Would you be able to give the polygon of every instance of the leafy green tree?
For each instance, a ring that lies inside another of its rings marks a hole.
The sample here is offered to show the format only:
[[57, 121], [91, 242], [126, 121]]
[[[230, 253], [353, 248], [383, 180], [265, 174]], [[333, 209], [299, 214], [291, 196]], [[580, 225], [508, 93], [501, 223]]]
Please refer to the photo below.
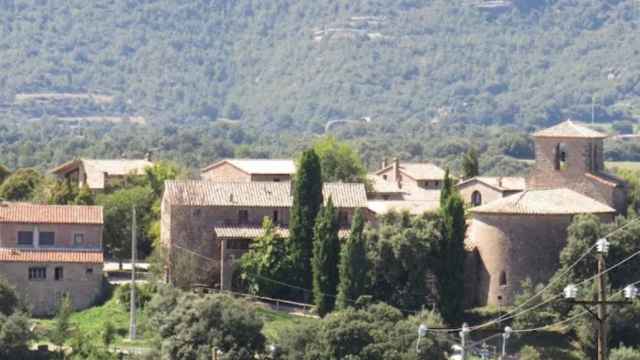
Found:
[[30, 320], [27, 315], [20, 312], [15, 312], [7, 316], [6, 314], [0, 313], [0, 358], [5, 359], [21, 359], [26, 358], [29, 343], [32, 338], [32, 334], [30, 330]]
[[519, 355], [521, 360], [542, 360], [542, 356], [539, 351], [535, 348], [531, 346], [527, 345], [522, 348]]
[[609, 356], [609, 360], [640, 360], [640, 350], [634, 348], [623, 346], [618, 347], [612, 350]]
[[95, 205], [95, 201], [94, 196], [87, 184], [85, 182], [80, 188], [74, 200], [73, 201], [74, 204], [79, 205]]
[[439, 296], [439, 310], [447, 323], [457, 325], [461, 323], [464, 311], [464, 274], [465, 252], [464, 243], [466, 228], [464, 205], [462, 198], [456, 191], [450, 195], [441, 209], [442, 225], [442, 236], [439, 242], [437, 252], [438, 264], [436, 272]]
[[365, 233], [368, 250], [368, 257], [371, 265], [370, 272], [372, 283], [369, 291], [375, 300], [380, 301], [407, 311], [419, 310], [426, 302], [429, 295], [425, 280], [428, 273], [434, 269], [435, 261], [431, 255], [440, 235], [439, 225], [436, 221], [422, 217], [399, 217], [395, 223], [389, 223]]
[[290, 214], [290, 220], [289, 224], [290, 234], [289, 240], [291, 247], [293, 259], [293, 263], [299, 267], [299, 273], [300, 277], [297, 282], [298, 285], [306, 289], [312, 288], [312, 276], [311, 263], [313, 244], [313, 231], [316, 218], [322, 204], [323, 199], [322, 190], [322, 177], [320, 161], [314, 150], [310, 149], [304, 151], [300, 159], [297, 172], [295, 176], [293, 196], [293, 202]]
[[450, 172], [448, 166], [445, 170], [445, 174], [443, 182], [443, 185], [440, 194], [440, 207], [442, 208], [445, 206], [448, 199], [453, 192], [454, 190], [453, 186], [453, 181], [450, 174]]
[[0, 185], [11, 175], [11, 171], [5, 166], [0, 164]]
[[322, 180], [325, 182], [363, 182], [366, 177], [366, 170], [360, 158], [357, 153], [348, 143], [339, 141], [334, 136], [325, 136], [314, 142], [313, 149], [319, 158], [322, 171]]
[[180, 296], [173, 306], [166, 308], [170, 312], [163, 312], [152, 314], [159, 325], [159, 334], [162, 339], [161, 346], [162, 357], [179, 360], [188, 359], [210, 359], [212, 347], [216, 347], [224, 353], [223, 359], [252, 360], [256, 355], [264, 352], [265, 339], [262, 332], [263, 323], [252, 306], [244, 301], [221, 295], [210, 295], [199, 297], [185, 294]]
[[351, 308], [331, 313], [318, 324], [305, 324], [291, 328], [282, 335], [282, 346], [283, 358], [289, 360], [303, 360], [360, 359], [364, 360], [401, 359], [413, 360], [424, 359], [444, 359], [444, 352], [449, 346], [448, 340], [442, 337], [428, 336], [422, 339], [418, 348], [420, 352], [416, 354], [417, 330], [419, 324], [424, 323], [431, 327], [440, 327], [444, 325], [437, 314], [425, 312], [408, 318], [404, 318], [402, 312], [388, 305], [379, 303], [360, 309]]
[[327, 203], [319, 212], [314, 229], [314, 243], [312, 263], [313, 279], [313, 289], [314, 301], [319, 315], [323, 317], [328, 313], [332, 311], [335, 305], [335, 295], [337, 291], [338, 281], [338, 265], [340, 257], [340, 241], [338, 235], [339, 226], [335, 208], [330, 196]]
[[119, 260], [121, 264], [123, 259], [129, 259], [131, 254], [132, 209], [136, 206], [137, 224], [137, 234], [138, 254], [142, 259], [150, 252], [151, 242], [147, 236], [147, 231], [150, 221], [151, 208], [154, 201], [153, 191], [147, 187], [134, 187], [130, 188], [121, 189], [109, 194], [102, 194], [97, 197], [97, 204], [104, 206], [104, 245], [107, 253]]
[[71, 183], [69, 179], [61, 181], [57, 180], [52, 183], [49, 192], [48, 200], [48, 204], [64, 205], [73, 203], [78, 194], [77, 190]]
[[5, 180], [0, 187], [0, 197], [6, 200], [13, 201], [28, 201], [32, 196], [36, 188], [43, 179], [42, 175], [34, 169], [27, 168], [25, 169], [18, 169]]
[[7, 281], [4, 277], [0, 276], [0, 314], [8, 316], [15, 312], [20, 306], [20, 301], [14, 287], [10, 284]]
[[49, 337], [51, 339], [52, 343], [61, 348], [64, 343], [70, 338], [71, 330], [70, 318], [73, 311], [71, 300], [67, 293], [59, 301], [53, 325], [53, 327], [50, 332]]
[[112, 345], [114, 340], [117, 333], [117, 331], [115, 327], [111, 321], [107, 320], [104, 325], [102, 332], [102, 342], [107, 349]]
[[290, 289], [282, 284], [291, 281], [291, 274], [293, 267], [286, 241], [278, 234], [277, 229], [270, 218], [265, 217], [262, 224], [265, 234], [253, 240], [249, 251], [243, 255], [240, 261], [241, 266], [242, 276], [247, 283], [250, 292], [252, 293], [270, 297], [284, 297], [288, 294]]
[[479, 175], [479, 162], [477, 153], [474, 148], [471, 148], [464, 154], [462, 164], [463, 179], [467, 179], [472, 178]]
[[349, 306], [352, 300], [355, 300], [364, 295], [367, 288], [369, 263], [368, 264], [366, 239], [363, 234], [364, 228], [364, 217], [361, 209], [356, 209], [354, 216], [350, 234], [346, 242], [343, 246], [341, 253], [339, 267], [339, 278], [338, 293], [336, 301], [336, 306], [340, 309], [344, 309]]

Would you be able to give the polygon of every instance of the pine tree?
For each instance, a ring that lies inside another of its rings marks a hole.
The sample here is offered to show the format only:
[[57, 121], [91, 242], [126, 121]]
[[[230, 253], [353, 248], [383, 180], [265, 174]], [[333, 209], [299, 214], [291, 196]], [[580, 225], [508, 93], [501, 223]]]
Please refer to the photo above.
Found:
[[440, 206], [442, 209], [445, 205], [447, 200], [453, 191], [453, 183], [450, 174], [450, 173], [448, 166], [445, 170], [445, 174], [443, 182], [443, 186], [441, 190], [440, 197]]
[[313, 231], [316, 218], [322, 204], [322, 177], [319, 157], [310, 149], [303, 152], [298, 167], [293, 186], [293, 202], [290, 215], [290, 232], [289, 241], [293, 263], [300, 267], [295, 274], [299, 274], [297, 279], [292, 279], [298, 286], [308, 289], [312, 286], [311, 260], [313, 248]]
[[335, 303], [334, 295], [336, 294], [338, 282], [338, 266], [340, 251], [340, 245], [338, 235], [338, 231], [339, 227], [336, 212], [331, 198], [329, 198], [326, 206], [319, 211], [314, 230], [314, 243], [312, 263], [313, 277], [313, 294], [318, 313], [322, 317], [333, 310]]
[[444, 205], [441, 209], [442, 225], [441, 238], [439, 242], [437, 258], [441, 261], [438, 266], [437, 276], [439, 295], [439, 309], [444, 319], [450, 324], [455, 325], [459, 325], [462, 320], [464, 308], [464, 273], [465, 253], [464, 242], [465, 238], [466, 226], [463, 200], [457, 192], [453, 192], [446, 200]]
[[95, 201], [92, 193], [90, 189], [86, 183], [79, 189], [79, 190], [77, 195], [74, 200], [74, 204], [79, 205], [95, 205]]
[[350, 235], [341, 252], [339, 271], [339, 283], [336, 307], [340, 309], [344, 309], [348, 307], [352, 301], [356, 300], [365, 293], [368, 270], [368, 263], [365, 239], [363, 235], [364, 223], [364, 218], [360, 209], [357, 209], [354, 216]]
[[479, 162], [477, 153], [474, 148], [470, 148], [463, 156], [462, 164], [463, 178], [466, 179], [472, 178], [479, 175]]

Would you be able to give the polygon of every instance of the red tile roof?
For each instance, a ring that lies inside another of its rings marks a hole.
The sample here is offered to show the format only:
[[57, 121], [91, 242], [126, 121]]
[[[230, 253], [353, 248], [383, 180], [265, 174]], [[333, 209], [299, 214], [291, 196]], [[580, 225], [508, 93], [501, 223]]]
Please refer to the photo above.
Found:
[[599, 139], [606, 138], [607, 135], [582, 125], [569, 120], [546, 129], [541, 130], [533, 134], [533, 137], [552, 138], [586, 138]]
[[0, 206], [0, 223], [19, 223], [42, 224], [103, 224], [103, 212], [102, 207], [98, 206], [57, 205], [46, 205], [23, 203], [2, 203]]
[[19, 262], [42, 263], [75, 263], [98, 264], [103, 264], [103, 255], [102, 251], [62, 250], [58, 250], [22, 249], [16, 249], [2, 248], [0, 251], [0, 262]]

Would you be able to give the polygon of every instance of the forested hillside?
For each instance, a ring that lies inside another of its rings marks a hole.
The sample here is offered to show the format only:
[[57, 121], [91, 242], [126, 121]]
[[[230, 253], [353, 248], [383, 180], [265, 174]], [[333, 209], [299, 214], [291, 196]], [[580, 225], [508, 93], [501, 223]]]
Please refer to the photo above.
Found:
[[[411, 158], [445, 158], [453, 153], [447, 140], [463, 148], [473, 145], [480, 149], [499, 146], [490, 133], [505, 134], [501, 127], [508, 125], [513, 137], [569, 117], [591, 122], [593, 109], [596, 122], [628, 125], [640, 115], [640, 2], [633, 0], [521, 0], [492, 2], [498, 6], [483, 6], [482, 0], [138, 0], [86, 1], [0, 0], [0, 113], [4, 124], [0, 131], [1, 161], [10, 166], [45, 166], [78, 155], [101, 157], [139, 154], [151, 149], [194, 167], [227, 155], [287, 156], [317, 134], [323, 133], [328, 120], [357, 120], [344, 126], [340, 122], [330, 130], [356, 143], [370, 166], [384, 155], [398, 154]], [[622, 144], [616, 158], [633, 160], [632, 145]], [[498, 149], [496, 156], [514, 156]]]

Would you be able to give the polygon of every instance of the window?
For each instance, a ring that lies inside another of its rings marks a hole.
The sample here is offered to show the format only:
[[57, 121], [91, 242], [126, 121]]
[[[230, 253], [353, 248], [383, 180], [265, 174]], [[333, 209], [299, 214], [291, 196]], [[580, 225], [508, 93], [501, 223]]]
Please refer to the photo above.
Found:
[[480, 192], [479, 191], [475, 191], [472, 193], [471, 200], [472, 205], [477, 206], [481, 205], [482, 203], [482, 196]]
[[382, 177], [385, 181], [386, 180], [388, 179], [387, 175], [382, 175]]
[[554, 166], [555, 170], [566, 170], [568, 165], [567, 158], [568, 160], [567, 148], [566, 144], [562, 143], [560, 143], [556, 145], [555, 150], [555, 155]]
[[275, 178], [274, 177], [273, 182], [280, 182], [281, 181], [280, 178]]
[[61, 267], [56, 267], [54, 270], [54, 279], [57, 281], [59, 281], [63, 279], [63, 268]]
[[247, 224], [249, 219], [248, 210], [240, 210], [238, 213], [238, 223], [241, 224]]
[[434, 185], [435, 187], [439, 187], [439, 181], [434, 181]]
[[84, 242], [84, 234], [82, 233], [74, 233], [73, 240], [74, 247], [75, 246], [79, 246], [83, 244]]
[[19, 231], [17, 241], [18, 245], [27, 246], [33, 246], [33, 232], [31, 231]]
[[274, 210], [273, 213], [272, 220], [274, 224], [278, 224], [279, 219], [279, 215], [278, 210]]
[[500, 275], [499, 281], [499, 285], [502, 286], [506, 286], [507, 284], [507, 277], [505, 272], [503, 270]]
[[93, 268], [87, 268], [85, 271], [86, 275], [92, 275], [93, 273]]
[[42, 246], [51, 246], [55, 245], [55, 233], [53, 232], [40, 232], [39, 237], [39, 245]]
[[193, 216], [196, 217], [200, 217], [201, 213], [201, 209], [194, 209], [193, 212]]
[[234, 250], [248, 250], [249, 248], [249, 240], [247, 239], [231, 239], [227, 240], [227, 249]]
[[592, 171], [596, 172], [601, 170], [599, 165], [598, 158], [599, 158], [598, 155], [599, 149], [597, 144], [594, 144], [592, 150], [592, 157], [591, 161], [592, 167]]
[[30, 267], [28, 270], [28, 274], [29, 280], [45, 280], [46, 278], [46, 267]]

